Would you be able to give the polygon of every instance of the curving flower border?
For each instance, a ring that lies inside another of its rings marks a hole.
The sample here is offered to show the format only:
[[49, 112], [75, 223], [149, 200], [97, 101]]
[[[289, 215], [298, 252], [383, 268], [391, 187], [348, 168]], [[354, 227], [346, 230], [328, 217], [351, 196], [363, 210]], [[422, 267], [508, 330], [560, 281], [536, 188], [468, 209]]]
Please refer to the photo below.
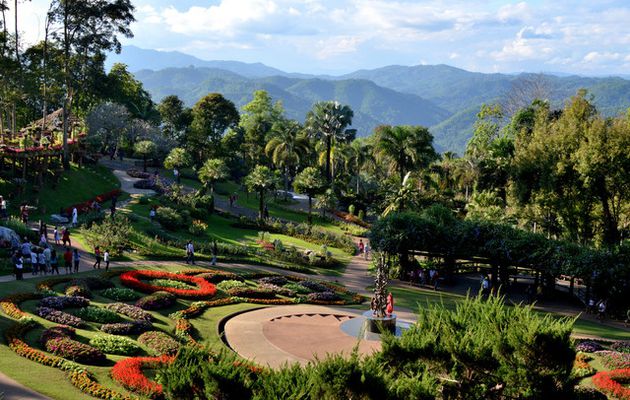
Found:
[[595, 386], [600, 390], [621, 400], [630, 400], [630, 388], [624, 386], [621, 382], [626, 383], [630, 381], [630, 369], [615, 369], [617, 370], [599, 372], [593, 376], [592, 381]]
[[[199, 298], [206, 298], [213, 297], [216, 293], [216, 288], [214, 284], [208, 282], [204, 279], [199, 277], [172, 273], [161, 271], [141, 270], [124, 272], [120, 276], [120, 280], [123, 285], [133, 288], [146, 293], [152, 293], [158, 291], [163, 291], [171, 293], [179, 297], [192, 299]], [[141, 281], [141, 278], [156, 279], [169, 279], [193, 284], [197, 286], [197, 289], [180, 289], [168, 287], [155, 286]]]
[[142, 368], [154, 368], [160, 365], [172, 362], [174, 358], [171, 356], [162, 356], [158, 357], [136, 357], [123, 359], [115, 364], [111, 371], [111, 375], [113, 379], [129, 390], [151, 398], [156, 398], [162, 396], [163, 392], [162, 385], [155, 382], [147, 378], [142, 371]]

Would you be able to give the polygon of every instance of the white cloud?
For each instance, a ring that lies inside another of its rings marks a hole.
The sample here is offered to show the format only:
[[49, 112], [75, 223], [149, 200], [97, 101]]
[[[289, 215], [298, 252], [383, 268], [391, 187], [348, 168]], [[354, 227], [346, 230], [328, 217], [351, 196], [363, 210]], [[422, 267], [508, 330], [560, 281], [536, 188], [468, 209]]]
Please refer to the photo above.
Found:
[[609, 61], [615, 61], [621, 59], [621, 54], [617, 53], [592, 51], [584, 56], [583, 61], [591, 63], [599, 63]]
[[353, 53], [357, 51], [357, 46], [361, 43], [361, 39], [357, 37], [348, 36], [344, 37], [333, 37], [326, 40], [320, 40], [317, 44], [318, 50], [316, 54], [317, 58], [322, 59], [328, 59], [340, 55], [348, 53]]

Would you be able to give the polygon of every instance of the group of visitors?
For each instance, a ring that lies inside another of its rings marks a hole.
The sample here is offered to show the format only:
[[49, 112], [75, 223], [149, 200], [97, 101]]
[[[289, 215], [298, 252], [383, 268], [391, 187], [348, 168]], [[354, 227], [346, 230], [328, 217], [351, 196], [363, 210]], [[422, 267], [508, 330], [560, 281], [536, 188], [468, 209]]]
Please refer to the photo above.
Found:
[[[186, 264], [195, 265], [195, 250], [193, 242], [190, 240], [188, 240], [185, 246], [186, 256]], [[212, 248], [211, 249], [212, 253], [211, 266], [215, 266], [217, 262], [218, 248], [217, 241], [213, 240]]]
[[29, 266], [33, 276], [40, 274], [47, 275], [48, 273], [60, 275], [59, 269], [60, 263], [63, 263], [66, 274], [70, 274], [74, 266], [74, 273], [78, 272], [81, 256], [77, 249], [72, 249], [68, 246], [65, 246], [61, 260], [58, 256], [57, 249], [47, 243], [46, 237], [44, 235], [37, 246], [33, 244], [25, 236], [21, 243], [12, 243], [13, 250], [12, 261], [16, 280], [22, 280], [25, 271]]
[[587, 313], [593, 314], [597, 314], [597, 318], [601, 321], [605, 320], [606, 315], [607, 305], [607, 301], [604, 299], [597, 301], [593, 298], [589, 298], [587, 306]]
[[229, 206], [231, 207], [235, 207], [238, 199], [238, 197], [236, 193], [229, 195]]
[[370, 252], [371, 251], [369, 243], [364, 244], [362, 239], [360, 239], [358, 246], [359, 255], [362, 256], [366, 260], [370, 259], [369, 258]]
[[417, 268], [419, 269], [412, 270], [410, 274], [410, 280], [412, 284], [425, 285], [432, 286], [434, 290], [437, 290], [440, 278], [440, 274], [438, 270], [434, 268]]

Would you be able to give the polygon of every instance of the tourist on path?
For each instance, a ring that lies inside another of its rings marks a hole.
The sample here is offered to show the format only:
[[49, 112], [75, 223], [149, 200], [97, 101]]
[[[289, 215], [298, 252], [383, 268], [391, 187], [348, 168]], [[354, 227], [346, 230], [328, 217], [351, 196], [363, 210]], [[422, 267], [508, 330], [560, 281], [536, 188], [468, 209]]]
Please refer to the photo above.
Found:
[[32, 248], [30, 241], [26, 238], [28, 237], [24, 237], [24, 241], [21, 246], [21, 252], [22, 256], [29, 257], [30, 257]]
[[59, 245], [61, 239], [59, 231], [57, 226], [55, 226], [53, 232], [53, 237], [55, 244], [55, 245]]
[[179, 183], [180, 185], [181, 181], [180, 174], [178, 169], [174, 167], [173, 174], [178, 185]]
[[12, 261], [14, 265], [14, 270], [16, 278], [16, 280], [23, 280], [23, 259], [21, 255], [17, 252], [14, 252], [13, 256]]
[[104, 252], [103, 256], [103, 260], [105, 263], [105, 270], [108, 271], [109, 269], [110, 259], [110, 255], [107, 249]]
[[364, 259], [367, 261], [369, 258], [370, 248], [369, 243], [366, 243], [364, 247]]
[[191, 264], [193, 265], [195, 264], [194, 259], [194, 247], [192, 243], [193, 242], [189, 240], [186, 245], [186, 255], [187, 253], [186, 262], [187, 264]]
[[99, 246], [96, 246], [94, 252], [95, 258], [96, 260], [93, 266], [93, 269], [95, 269], [98, 267], [99, 270], [101, 266], [101, 252]]
[[75, 249], [74, 248], [73, 253], [74, 272], [78, 274], [80, 262], [80, 255], [77, 249]]
[[44, 249], [43, 253], [45, 261], [45, 264], [46, 270], [50, 271], [52, 267], [52, 253], [51, 249], [47, 247], [47, 248]]
[[27, 204], [25, 203], [23, 203], [20, 208], [20, 217], [22, 221], [24, 224], [28, 224], [29, 213], [29, 209]]
[[70, 236], [70, 232], [68, 228], [66, 227], [64, 227], [62, 234], [62, 242], [63, 246], [67, 246], [70, 247], [72, 246]]
[[8, 217], [7, 210], [7, 203], [3, 196], [0, 196], [0, 218], [5, 219]]
[[59, 263], [56, 250], [53, 249], [51, 253], [50, 265], [51, 267], [51, 274], [57, 273], [55, 274], [59, 275]]
[[45, 275], [47, 275], [48, 271], [48, 269], [46, 263], [46, 257], [43, 252], [42, 252], [38, 254], [38, 258], [39, 268], [44, 274]]
[[42, 234], [41, 234], [39, 243], [39, 247], [46, 248], [48, 247], [47, 240], [47, 239], [46, 235]]
[[63, 256], [64, 263], [64, 267], [66, 274], [70, 274], [72, 271], [72, 269], [73, 255], [69, 247], [66, 247]]
[[72, 214], [72, 226], [75, 227], [77, 226], [78, 222], [78, 211], [76, 207], [73, 207]]
[[216, 265], [218, 252], [218, 248], [216, 240], [213, 240], [212, 253], [212, 260], [211, 265], [214, 266]]
[[149, 216], [151, 223], [153, 223], [155, 219], [156, 215], [156, 211], [155, 206], [152, 206], [149, 212]]
[[364, 246], [365, 246], [362, 239], [361, 238], [358, 245], [359, 253], [359, 254], [363, 254], [364, 250]]
[[38, 256], [36, 252], [32, 251], [31, 252], [29, 256], [32, 270], [32, 275], [37, 275], [39, 270]]

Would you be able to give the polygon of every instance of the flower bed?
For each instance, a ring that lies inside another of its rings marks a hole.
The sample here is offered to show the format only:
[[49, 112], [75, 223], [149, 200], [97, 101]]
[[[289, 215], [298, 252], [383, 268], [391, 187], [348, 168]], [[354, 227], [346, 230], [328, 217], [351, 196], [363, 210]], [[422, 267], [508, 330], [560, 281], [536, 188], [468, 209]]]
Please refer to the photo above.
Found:
[[58, 309], [59, 310], [67, 308], [76, 308], [85, 307], [90, 304], [90, 300], [84, 297], [76, 296], [53, 296], [49, 297], [46, 297], [39, 301], [39, 307]]
[[148, 379], [142, 372], [142, 368], [156, 368], [163, 364], [170, 363], [173, 357], [163, 356], [161, 357], [141, 357], [125, 359], [116, 363], [112, 369], [111, 374], [112, 378], [129, 390], [151, 398], [162, 396], [162, 385]]
[[227, 291], [231, 296], [238, 297], [250, 298], [259, 299], [273, 299], [276, 297], [274, 292], [270, 290], [256, 288], [246, 287], [235, 287]]
[[273, 284], [265, 283], [260, 283], [258, 286], [259, 289], [265, 291], [269, 291], [278, 295], [279, 295], [287, 297], [295, 297], [297, 294], [297, 292], [289, 288], [278, 286]]
[[630, 388], [623, 385], [630, 382], [630, 369], [617, 369], [610, 371], [599, 372], [593, 376], [592, 380], [594, 385], [600, 390], [620, 400], [630, 400]]
[[[214, 296], [216, 292], [215, 286], [202, 278], [180, 274], [176, 274], [160, 271], [139, 270], [141, 271], [131, 271], [123, 273], [120, 277], [121, 283], [129, 287], [143, 292], [150, 293], [158, 291], [165, 291], [173, 294], [179, 297], [186, 298], [205, 298]], [[167, 279], [180, 281], [196, 285], [197, 289], [181, 289], [166, 287], [155, 286], [141, 281], [140, 278], [153, 279]]]
[[72, 281], [74, 279], [67, 277], [63, 277], [65, 278], [53, 278], [44, 280], [40, 282], [36, 285], [37, 290], [40, 291], [53, 291], [53, 287], [58, 284]]
[[148, 283], [154, 286], [165, 287], [167, 287], [179, 289], [195, 289], [192, 286], [183, 282], [174, 280], [166, 279], [154, 279], [148, 282]]
[[616, 341], [618, 342], [615, 342], [610, 346], [611, 350], [624, 353], [630, 353], [630, 342], [620, 341]]
[[98, 335], [90, 338], [90, 345], [104, 352], [105, 353], [119, 355], [125, 355], [130, 356], [138, 353], [142, 350], [135, 341], [129, 338], [123, 336], [109, 335]]
[[575, 378], [583, 378], [595, 374], [595, 369], [587, 363], [592, 359], [589, 355], [585, 353], [579, 352], [576, 356], [573, 367], [572, 374]]
[[243, 278], [233, 273], [220, 271], [215, 271], [213, 270], [209, 272], [204, 270], [204, 272], [197, 275], [197, 277], [203, 278], [209, 282], [214, 283], [219, 283], [226, 280], [230, 280], [243, 281]]
[[91, 346], [76, 341], [68, 337], [58, 337], [48, 340], [45, 344], [46, 350], [55, 355], [77, 362], [88, 364], [97, 364], [102, 363], [105, 359], [105, 355], [99, 350]]
[[624, 353], [612, 351], [599, 351], [595, 353], [601, 357], [601, 361], [607, 368], [614, 369], [626, 369], [630, 368], [630, 353]]
[[105, 387], [96, 382], [87, 371], [70, 371], [68, 374], [68, 378], [73, 386], [77, 387], [78, 389], [87, 394], [97, 398], [109, 400], [138, 400], [134, 397], [126, 396]]
[[152, 319], [151, 314], [145, 311], [140, 308], [135, 306], [122, 303], [113, 303], [105, 305], [106, 309], [113, 311], [126, 316], [134, 320], [140, 320], [151, 321]]
[[52, 322], [75, 327], [81, 327], [83, 324], [83, 320], [80, 318], [64, 312], [52, 308], [46, 307], [38, 307], [36, 310], [37, 315]]
[[92, 298], [92, 294], [89, 288], [85, 285], [71, 285], [67, 287], [66, 286], [65, 293], [66, 296], [77, 297]]
[[336, 293], [332, 292], [314, 292], [316, 293], [312, 293], [308, 294], [306, 298], [308, 302], [331, 302], [339, 300], [339, 296]]
[[132, 301], [138, 299], [139, 295], [134, 291], [130, 289], [122, 288], [108, 288], [99, 293], [104, 297], [117, 301]]
[[100, 290], [114, 287], [114, 284], [109, 280], [105, 278], [101, 277], [86, 277], [82, 278], [74, 279], [68, 285], [76, 285], [85, 286], [91, 290]]
[[594, 341], [588, 341], [588, 340], [580, 343], [576, 345], [576, 351], [580, 352], [589, 353], [595, 353], [593, 352], [604, 350], [602, 346], [598, 343]]
[[152, 354], [156, 356], [167, 355], [175, 355], [179, 349], [180, 345], [178, 342], [165, 333], [158, 331], [150, 331], [144, 333], [138, 337], [138, 342], [148, 348]]
[[305, 281], [300, 281], [298, 284], [312, 291], [313, 292], [328, 292], [330, 291], [329, 287], [326, 286], [320, 283], [308, 280], [303, 280]]
[[70, 338], [74, 338], [76, 334], [76, 330], [70, 326], [62, 325], [57, 326], [46, 329], [41, 335], [40, 338], [40, 342], [45, 346], [48, 341], [52, 339], [67, 337]]
[[239, 302], [256, 304], [273, 305], [288, 305], [300, 303], [298, 299], [259, 299], [253, 298], [233, 297], [234, 301]]
[[80, 309], [75, 312], [76, 316], [85, 320], [94, 322], [99, 323], [114, 323], [119, 322], [123, 319], [115, 312], [104, 308], [89, 306]]
[[177, 319], [184, 318], [186, 319], [195, 317], [208, 308], [213, 307], [234, 304], [240, 302], [232, 297], [226, 297], [228, 298], [217, 299], [219, 300], [203, 301], [193, 302], [189, 307], [183, 310], [177, 311], [169, 315], [169, 318], [177, 320]]
[[139, 334], [152, 329], [153, 327], [151, 323], [145, 320], [137, 320], [137, 321], [121, 323], [104, 324], [100, 328], [101, 331], [107, 333], [117, 335], [130, 335]]
[[276, 276], [269, 276], [258, 279], [258, 282], [264, 284], [270, 284], [278, 286], [282, 286], [288, 283], [288, 280], [283, 276], [278, 275]]
[[219, 283], [218, 283], [216, 287], [221, 290], [224, 291], [228, 291], [235, 288], [247, 288], [248, 286], [246, 283], [241, 280], [225, 280]]
[[120, 189], [114, 189], [114, 190], [101, 194], [95, 197], [84, 202], [78, 203], [73, 205], [69, 207], [64, 210], [67, 215], [71, 215], [74, 208], [76, 208], [79, 214], [92, 211], [92, 205], [95, 201], [101, 204], [107, 201], [112, 199], [114, 197], [118, 197], [122, 193]]
[[162, 291], [158, 291], [150, 295], [140, 298], [135, 304], [136, 306], [145, 310], [156, 310], [170, 307], [176, 302], [176, 298], [173, 294], [166, 292]]
[[0, 308], [2, 308], [3, 312], [9, 316], [16, 319], [20, 319], [28, 316], [28, 314], [24, 312], [19, 308], [19, 304], [24, 301], [31, 300], [40, 299], [41, 295], [37, 293], [17, 293], [5, 297], [0, 300]]
[[192, 343], [196, 343], [192, 335], [194, 328], [190, 322], [187, 319], [181, 318], [175, 321], [175, 336], [186, 342]]

